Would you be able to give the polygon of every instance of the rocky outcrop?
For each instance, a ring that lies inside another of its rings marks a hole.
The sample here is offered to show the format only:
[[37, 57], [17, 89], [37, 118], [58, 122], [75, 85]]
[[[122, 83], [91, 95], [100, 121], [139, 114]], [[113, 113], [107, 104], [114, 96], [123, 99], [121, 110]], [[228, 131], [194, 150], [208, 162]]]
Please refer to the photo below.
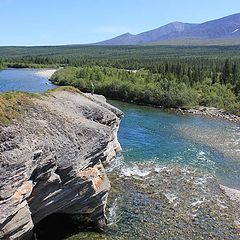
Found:
[[110, 183], [103, 167], [116, 157], [116, 152], [120, 150], [120, 146], [117, 140], [117, 132], [122, 112], [106, 103], [104, 98], [73, 92], [59, 90], [34, 98], [29, 106], [23, 106], [24, 112], [21, 119], [8, 126], [0, 125], [0, 234], [0, 239], [27, 239], [31, 236], [34, 225], [46, 217], [54, 213], [78, 214], [85, 223], [93, 226], [102, 227], [106, 224], [105, 209]]
[[181, 114], [187, 114], [200, 115], [209, 117], [214, 118], [218, 118], [234, 122], [240, 122], [240, 117], [236, 115], [230, 113], [222, 109], [218, 109], [214, 107], [210, 107], [201, 106], [197, 107], [196, 108], [187, 110], [177, 109]]

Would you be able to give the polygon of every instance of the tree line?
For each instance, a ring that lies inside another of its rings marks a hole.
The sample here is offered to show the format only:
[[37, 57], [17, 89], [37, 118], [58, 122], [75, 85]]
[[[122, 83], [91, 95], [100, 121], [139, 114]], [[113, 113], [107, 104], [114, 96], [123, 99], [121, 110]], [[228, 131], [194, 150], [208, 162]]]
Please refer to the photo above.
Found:
[[214, 106], [220, 108], [224, 108], [239, 115], [240, 109], [239, 105], [240, 99], [240, 46], [214, 46], [210, 47], [162, 46], [86, 46], [71, 45], [73, 46], [33, 47], [0, 47], [0, 66], [7, 67], [64, 67], [64, 69], [56, 73], [53, 77], [53, 81], [60, 85], [72, 85], [84, 91], [91, 91], [92, 82], [97, 93], [106, 95], [107, 97], [144, 104], [152, 104], [167, 107], [190, 107], [196, 105]]
[[95, 92], [110, 98], [143, 104], [150, 104], [158, 106], [177, 108], [189, 108], [197, 105], [212, 106], [225, 109], [236, 114], [240, 114], [240, 78], [238, 78], [234, 84], [235, 72], [234, 64], [229, 72], [228, 61], [223, 66], [222, 72], [209, 72], [209, 70], [197, 69], [193, 66], [179, 65], [163, 65], [164, 71], [153, 72], [149, 70], [141, 69], [136, 71], [126, 70], [110, 67], [92, 66], [74, 67], [70, 67], [57, 71], [52, 77], [53, 83], [60, 85], [71, 85], [83, 91], [92, 92], [92, 85], [94, 85]]

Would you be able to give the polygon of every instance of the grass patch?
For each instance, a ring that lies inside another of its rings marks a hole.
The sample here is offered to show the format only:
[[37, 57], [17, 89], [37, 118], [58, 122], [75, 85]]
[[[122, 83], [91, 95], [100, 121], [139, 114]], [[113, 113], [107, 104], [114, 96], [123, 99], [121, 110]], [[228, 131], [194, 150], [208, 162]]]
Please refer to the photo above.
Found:
[[70, 92], [77, 93], [81, 94], [82, 92], [78, 89], [74, 87], [70, 86], [59, 86], [61, 87], [54, 88], [49, 90], [44, 93], [46, 95], [47, 95], [53, 92], [62, 91], [66, 91]]
[[24, 106], [29, 105], [32, 103], [32, 99], [34, 98], [41, 97], [41, 95], [45, 95], [46, 96], [53, 92], [60, 91], [66, 91], [70, 92], [79, 93], [81, 94], [81, 91], [79, 89], [69, 86], [62, 86], [57, 88], [46, 91], [44, 94], [36, 94], [24, 92], [20, 92], [16, 91], [12, 92], [0, 93], [0, 124], [11, 124], [14, 119], [18, 119], [21, 115], [22, 111], [24, 110]]
[[19, 118], [23, 110], [24, 105], [29, 104], [31, 104], [32, 100], [32, 98], [37, 96], [36, 94], [21, 92], [8, 92], [0, 94], [0, 123], [4, 124], [8, 124], [12, 123], [13, 119], [15, 119]]

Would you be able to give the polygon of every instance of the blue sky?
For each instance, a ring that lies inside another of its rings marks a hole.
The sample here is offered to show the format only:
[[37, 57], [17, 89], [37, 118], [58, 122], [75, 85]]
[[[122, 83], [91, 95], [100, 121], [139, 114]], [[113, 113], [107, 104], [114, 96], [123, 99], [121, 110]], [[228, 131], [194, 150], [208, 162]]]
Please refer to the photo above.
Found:
[[42, 45], [90, 43], [114, 37], [123, 33], [130, 32], [134, 34], [153, 29], [173, 21], [179, 21], [197, 23], [213, 19], [240, 12], [240, 0], [161, 0], [0, 0], [0, 27], [1, 31], [0, 38], [0, 45]]

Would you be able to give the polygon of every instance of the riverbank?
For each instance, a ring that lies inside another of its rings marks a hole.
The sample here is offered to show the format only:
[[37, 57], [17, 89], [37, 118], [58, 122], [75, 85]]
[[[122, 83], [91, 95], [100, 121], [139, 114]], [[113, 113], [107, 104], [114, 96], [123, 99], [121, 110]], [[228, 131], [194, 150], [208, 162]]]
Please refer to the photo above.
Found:
[[128, 101], [116, 99], [109, 99], [111, 100], [115, 100], [120, 101], [124, 103], [135, 104], [139, 106], [151, 107], [160, 109], [166, 111], [174, 112], [183, 115], [196, 115], [206, 117], [208, 118], [221, 119], [237, 123], [240, 123], [240, 116], [238, 116], [227, 111], [223, 109], [219, 109], [214, 107], [198, 106], [197, 106], [194, 108], [187, 109], [179, 108], [167, 108], [165, 107], [152, 104], [146, 104], [132, 101]]
[[208, 81], [199, 83], [199, 81], [194, 82], [194, 80], [190, 81], [186, 75], [188, 81], [184, 83], [184, 79], [181, 80], [178, 75], [174, 76], [172, 72], [164, 77], [163, 72], [155, 73], [143, 69], [136, 72], [127, 72], [118, 68], [114, 67], [86, 66], [79, 67], [67, 67], [54, 74], [51, 79], [54, 84], [63, 86], [66, 85], [70, 85], [78, 88], [85, 92], [90, 92], [94, 89], [95, 93], [103, 95], [111, 99], [137, 103], [137, 104], [161, 106], [167, 109], [170, 108], [176, 108], [188, 109], [194, 106], [213, 106], [219, 109], [223, 109], [239, 116], [240, 102], [237, 95], [237, 90], [234, 86], [223, 84], [220, 81], [213, 84]]
[[39, 70], [38, 71], [34, 73], [34, 75], [42, 77], [47, 77], [49, 80], [51, 77], [58, 69], [41, 69]]
[[183, 115], [189, 114], [194, 115], [206, 116], [207, 117], [221, 119], [227, 120], [233, 122], [240, 123], [240, 116], [235, 115], [228, 112], [222, 109], [220, 109], [213, 107], [198, 106], [198, 107], [186, 110], [187, 109], [180, 109], [182, 108], [177, 109], [177, 112], [179, 112]]

